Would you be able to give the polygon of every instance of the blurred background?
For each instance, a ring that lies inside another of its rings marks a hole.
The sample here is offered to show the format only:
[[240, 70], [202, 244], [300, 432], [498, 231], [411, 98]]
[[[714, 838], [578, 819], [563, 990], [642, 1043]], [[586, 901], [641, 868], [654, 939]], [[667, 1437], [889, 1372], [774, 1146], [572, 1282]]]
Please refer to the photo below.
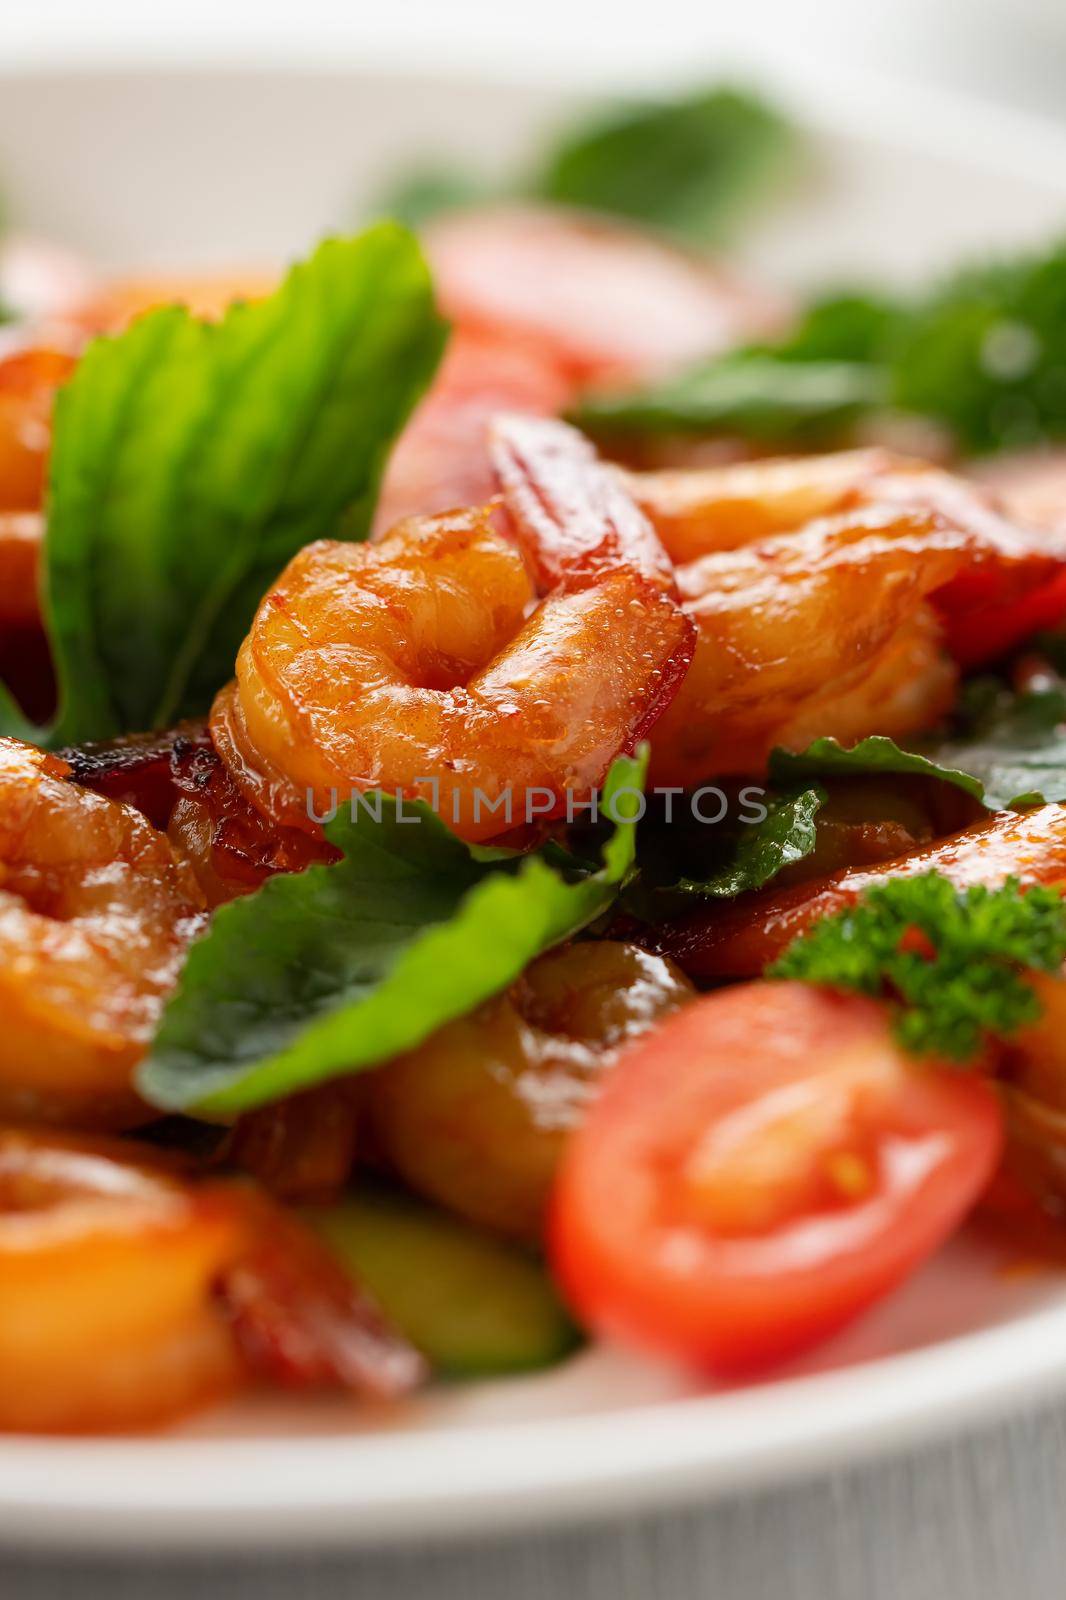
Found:
[[212, 56], [232, 63], [282, 59], [307, 64], [416, 58], [420, 65], [541, 71], [547, 66], [562, 79], [610, 76], [617, 80], [743, 67], [784, 74], [797, 65], [819, 65], [832, 75], [852, 69], [965, 91], [1066, 118], [1066, 3], [1062, 0], [814, 0], [748, 0], [733, 6], [697, 0], [656, 0], [654, 7], [609, 7], [586, 0], [539, 0], [534, 6], [504, 5], [494, 0], [288, 0], [185, 0], [181, 6], [130, 0], [7, 0], [0, 8], [0, 63], [39, 59], [92, 62], [129, 60], [184, 61]]

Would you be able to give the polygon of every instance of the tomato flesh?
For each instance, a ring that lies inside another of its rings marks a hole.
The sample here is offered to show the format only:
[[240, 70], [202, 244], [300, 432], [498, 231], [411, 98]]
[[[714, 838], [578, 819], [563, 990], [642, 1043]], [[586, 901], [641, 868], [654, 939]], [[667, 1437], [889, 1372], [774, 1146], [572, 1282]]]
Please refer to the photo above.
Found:
[[554, 1195], [551, 1256], [563, 1290], [583, 1323], [604, 1337], [730, 1376], [755, 1372], [832, 1334], [893, 1287], [946, 1240], [989, 1182], [1000, 1159], [1003, 1135], [999, 1102], [991, 1086], [976, 1074], [916, 1064], [895, 1045], [885, 1011], [875, 1002], [793, 984], [752, 983], [703, 997], [627, 1051], [567, 1152]]

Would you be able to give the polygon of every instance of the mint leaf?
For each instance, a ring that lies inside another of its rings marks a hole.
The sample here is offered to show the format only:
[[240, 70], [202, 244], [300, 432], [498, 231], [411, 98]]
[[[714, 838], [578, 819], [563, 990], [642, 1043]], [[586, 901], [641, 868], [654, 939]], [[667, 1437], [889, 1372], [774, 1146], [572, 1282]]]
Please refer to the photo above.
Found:
[[259, 599], [288, 559], [316, 536], [365, 537], [388, 450], [436, 368], [444, 338], [426, 266], [413, 236], [395, 224], [382, 224], [355, 238], [328, 240], [291, 272], [276, 294], [257, 304], [233, 306], [219, 325], [201, 323], [180, 307], [163, 308], [140, 319], [121, 335], [92, 344], [57, 401], [46, 556], [46, 615], [60, 682], [61, 712], [54, 742], [71, 744], [159, 726], [205, 711], [215, 690], [232, 675], [234, 658]]
[[794, 133], [785, 118], [762, 98], [740, 88], [718, 87], [678, 98], [625, 106], [609, 111], [562, 136], [529, 186], [534, 194], [548, 201], [613, 214], [698, 245], [722, 239], [745, 209], [788, 170], [794, 150]]
[[379, 822], [364, 805], [326, 825], [327, 836], [345, 855], [340, 863], [270, 879], [256, 893], [218, 909], [207, 934], [191, 948], [183, 975], [138, 1078], [142, 1094], [157, 1107], [229, 1114], [281, 1097], [329, 1078], [365, 1069], [417, 1044], [445, 1022], [464, 1014], [512, 981], [537, 954], [584, 928], [611, 904], [633, 865], [636, 827], [631, 803], [643, 782], [647, 754], [614, 762], [601, 805], [619, 820], [596, 872], [571, 883], [538, 855], [518, 857], [471, 851], [422, 802], [402, 806], [381, 795]]
[[989, 1036], [1006, 1038], [1037, 1018], [1041, 1009], [1025, 973], [1034, 970], [1058, 972], [1066, 955], [1066, 903], [1055, 889], [1036, 887], [1024, 891], [1013, 877], [994, 889], [981, 884], [960, 891], [944, 877], [933, 871], [913, 878], [891, 879], [868, 890], [856, 905], [819, 922], [796, 941], [767, 972], [770, 978], [798, 980], [886, 998], [895, 1010], [897, 1036], [908, 1049], [962, 1062], [972, 1059]]

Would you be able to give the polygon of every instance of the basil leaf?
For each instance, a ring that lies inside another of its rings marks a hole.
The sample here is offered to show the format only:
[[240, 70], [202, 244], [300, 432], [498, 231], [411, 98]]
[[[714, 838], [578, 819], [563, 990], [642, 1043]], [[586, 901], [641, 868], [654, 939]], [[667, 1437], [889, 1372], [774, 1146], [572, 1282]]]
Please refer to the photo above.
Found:
[[984, 785], [983, 802], [993, 810], [1066, 801], [1066, 695], [1059, 688], [1015, 695], [1003, 689], [992, 697], [968, 734], [936, 746], [936, 761], [964, 768]]
[[645, 435], [713, 432], [728, 432], [768, 442], [813, 442], [838, 435], [845, 426], [871, 407], [884, 395], [884, 376], [869, 363], [838, 361], [795, 362], [756, 351], [725, 356], [645, 391], [593, 394], [584, 399], [574, 413], [574, 420], [597, 437], [630, 432]]
[[891, 301], [846, 292], [816, 302], [789, 338], [772, 345], [754, 345], [705, 362], [646, 390], [586, 396], [576, 417], [593, 434], [732, 432], [770, 442], [814, 443], [839, 437], [849, 424], [888, 397], [887, 378], [880, 361], [886, 340], [898, 322], [899, 308]]
[[833, 737], [824, 737], [813, 741], [805, 750], [798, 752], [777, 748], [771, 754], [769, 765], [770, 776], [780, 782], [798, 783], [810, 779], [867, 775], [881, 773], [932, 777], [954, 784], [979, 801], [984, 797], [983, 785], [979, 779], [968, 772], [920, 753], [903, 749], [887, 736], [872, 734], [852, 747], [844, 747]]
[[534, 170], [491, 183], [458, 167], [427, 163], [388, 186], [373, 209], [418, 227], [445, 210], [499, 200], [532, 199], [613, 215], [672, 236], [689, 245], [716, 243], [733, 231], [743, 212], [788, 173], [797, 143], [796, 131], [774, 106], [746, 90], [724, 86], [669, 99], [611, 107], [562, 131]]
[[781, 781], [797, 782], [805, 779], [876, 773], [897, 773], [932, 777], [953, 784], [994, 810], [1066, 801], [1066, 694], [1059, 688], [1015, 696], [1003, 689], [984, 696], [984, 705], [965, 731], [926, 747], [925, 752], [903, 750], [886, 736], [872, 735], [848, 750], [831, 738], [818, 739], [802, 752], [774, 750], [770, 763], [771, 776]]
[[[821, 439], [837, 434], [866, 411], [883, 407], [923, 416], [950, 431], [961, 450], [975, 452], [1037, 444], [1066, 434], [1066, 242], [1059, 241], [1046, 250], [1004, 262], [965, 268], [931, 292], [898, 303], [867, 293], [841, 294], [813, 304], [795, 331], [780, 342], [731, 353], [650, 390], [590, 400], [581, 415], [593, 430], [664, 431], [737, 431], [762, 440]], [[783, 368], [794, 365], [810, 374], [808, 382]]]
[[731, 87], [718, 87], [679, 98], [616, 108], [562, 136], [529, 187], [539, 197], [557, 203], [613, 214], [698, 245], [720, 240], [737, 220], [738, 214], [787, 171], [794, 151], [794, 133], [784, 117], [759, 96]]
[[962, 448], [973, 452], [1027, 446], [1066, 434], [1066, 252], [1066, 241], [1059, 241], [1047, 251], [963, 270], [922, 300], [902, 325], [891, 358], [892, 400], [898, 407], [933, 417], [951, 429]]
[[342, 862], [268, 880], [255, 894], [219, 908], [206, 935], [194, 945], [139, 1078], [140, 1091], [156, 1106], [226, 1115], [281, 1097], [326, 1079], [364, 1069], [414, 1046], [445, 1022], [468, 1012], [512, 981], [537, 954], [590, 924], [612, 903], [633, 866], [636, 824], [630, 802], [639, 798], [647, 758], [616, 760], [604, 790], [602, 806], [619, 820], [596, 872], [571, 883], [537, 855], [486, 860], [453, 835], [423, 803], [398, 805], [387, 796], [367, 796], [351, 815], [338, 815], [325, 830], [344, 855]]
[[709, 898], [731, 897], [763, 887], [787, 867], [805, 858], [813, 852], [817, 843], [816, 816], [826, 799], [825, 791], [816, 785], [799, 791], [766, 797], [763, 803], [767, 814], [761, 822], [738, 826], [733, 836], [731, 857], [715, 871], [702, 878], [681, 878], [676, 887], [681, 893]]
[[436, 369], [444, 338], [426, 266], [414, 237], [396, 224], [382, 224], [355, 238], [327, 240], [262, 303], [234, 306], [219, 324], [201, 323], [179, 306], [155, 310], [117, 337], [95, 341], [57, 400], [46, 548], [46, 615], [61, 687], [61, 713], [53, 741], [68, 744], [159, 726], [205, 711], [215, 690], [232, 674], [234, 657], [262, 594], [292, 554], [318, 536], [365, 537], [389, 447]]
[[14, 699], [4, 685], [0, 682], [0, 737], [12, 737], [28, 742], [39, 741], [41, 731], [22, 712]]
[[494, 191], [458, 166], [449, 166], [427, 163], [401, 175], [384, 189], [373, 208], [375, 214], [396, 220], [413, 229], [418, 229], [434, 217], [445, 212], [483, 203], [494, 198]]

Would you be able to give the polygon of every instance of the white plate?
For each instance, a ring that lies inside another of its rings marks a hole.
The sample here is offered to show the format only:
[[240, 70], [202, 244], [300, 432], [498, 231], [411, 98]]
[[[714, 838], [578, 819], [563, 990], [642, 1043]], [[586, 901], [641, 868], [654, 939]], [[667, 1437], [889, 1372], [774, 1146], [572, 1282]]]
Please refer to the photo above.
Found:
[[[773, 1384], [716, 1393], [675, 1373], [597, 1349], [541, 1377], [430, 1392], [395, 1417], [371, 1416], [342, 1402], [271, 1401], [221, 1412], [174, 1436], [121, 1442], [0, 1441], [0, 1539], [120, 1549], [162, 1544], [256, 1546], [384, 1541], [626, 1511], [761, 1484], [908, 1443], [1066, 1386], [1066, 1275], [1006, 1261], [986, 1240], [965, 1236], [856, 1330]], [[258, 261], [298, 253], [325, 228], [349, 224], [383, 172], [427, 148], [502, 163], [564, 106], [564, 96], [531, 83], [504, 86], [384, 75], [253, 73], [0, 75], [0, 166], [18, 219], [117, 266]], [[1066, 218], [1066, 145], [1061, 134], [1013, 117], [858, 86], [849, 97], [822, 83], [791, 92], [813, 131], [813, 158], [801, 192], [750, 236], [744, 256], [777, 282], [838, 280], [863, 272], [902, 279], [935, 270], [960, 254], [1047, 236]]]

